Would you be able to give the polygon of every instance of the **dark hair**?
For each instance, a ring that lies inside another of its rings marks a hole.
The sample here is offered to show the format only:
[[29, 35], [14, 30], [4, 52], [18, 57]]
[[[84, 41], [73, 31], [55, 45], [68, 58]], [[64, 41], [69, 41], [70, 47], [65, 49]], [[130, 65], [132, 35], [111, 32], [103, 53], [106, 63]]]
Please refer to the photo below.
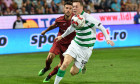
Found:
[[73, 2], [79, 2], [82, 7], [83, 5], [83, 4], [82, 0], [73, 0]]
[[66, 1], [64, 4], [64, 6], [67, 5], [72, 5], [72, 2], [70, 1]]

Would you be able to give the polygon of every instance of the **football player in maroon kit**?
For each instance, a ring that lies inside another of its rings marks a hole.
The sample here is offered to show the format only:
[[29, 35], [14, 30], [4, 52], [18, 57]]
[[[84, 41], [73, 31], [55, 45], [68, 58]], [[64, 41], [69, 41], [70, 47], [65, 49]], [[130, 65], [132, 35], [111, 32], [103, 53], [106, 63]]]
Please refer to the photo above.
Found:
[[[62, 41], [57, 42], [54, 40], [53, 46], [51, 48], [48, 55], [46, 60], [46, 64], [45, 68], [41, 69], [39, 73], [37, 74], [40, 76], [44, 75], [46, 71], [47, 72], [50, 68], [50, 66], [53, 60], [53, 59], [56, 55], [60, 55], [60, 60], [61, 60], [60, 62], [53, 70], [43, 81], [44, 82], [49, 82], [50, 78], [54, 75], [56, 74], [64, 59], [63, 55], [62, 55], [67, 49], [70, 44], [72, 39], [75, 37], [76, 33], [74, 32], [72, 33], [66, 37], [61, 40]], [[67, 29], [71, 24], [71, 19], [73, 15], [72, 12], [72, 3], [70, 2], [65, 2], [64, 7], [64, 16], [59, 16], [61, 17], [56, 18], [55, 23], [53, 24], [41, 33], [43, 35], [47, 32], [58, 27], [59, 27], [59, 29], [58, 36], [62, 35]]]

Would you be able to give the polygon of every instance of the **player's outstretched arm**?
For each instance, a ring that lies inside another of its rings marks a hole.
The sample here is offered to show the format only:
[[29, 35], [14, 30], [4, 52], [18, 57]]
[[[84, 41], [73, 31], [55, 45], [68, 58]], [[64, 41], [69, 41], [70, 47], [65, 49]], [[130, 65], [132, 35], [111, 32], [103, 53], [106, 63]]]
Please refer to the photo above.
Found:
[[73, 33], [75, 29], [71, 26], [73, 25], [70, 25], [67, 29], [61, 36], [63, 38], [72, 33], [72, 31]]
[[109, 35], [108, 35], [106, 30], [101, 24], [98, 28], [101, 30], [105, 37], [108, 45], [109, 44], [112, 46], [114, 46], [114, 42], [110, 40]]
[[75, 29], [70, 25], [66, 31], [60, 36], [59, 35], [56, 39], [55, 37], [56, 42], [61, 40], [61, 39], [65, 37], [74, 31]]
[[115, 43], [113, 41], [109, 40], [107, 40], [107, 44], [111, 44], [109, 45], [114, 46]]
[[56, 24], [53, 24], [50, 26], [45, 30], [41, 32], [41, 35], [43, 35], [47, 32], [51, 30], [56, 28], [57, 27]]
[[[109, 35], [108, 35], [106, 30], [102, 24], [96, 19], [92, 17], [88, 17], [87, 19], [92, 23], [95, 24], [95, 28], [97, 28], [101, 30], [105, 37], [108, 45], [109, 44], [112, 46], [114, 46], [114, 42], [110, 40], [110, 39]], [[94, 29], [94, 28], [93, 27], [93, 29]]]
[[62, 36], [59, 36], [55, 38], [56, 42], [61, 40], [62, 38]]

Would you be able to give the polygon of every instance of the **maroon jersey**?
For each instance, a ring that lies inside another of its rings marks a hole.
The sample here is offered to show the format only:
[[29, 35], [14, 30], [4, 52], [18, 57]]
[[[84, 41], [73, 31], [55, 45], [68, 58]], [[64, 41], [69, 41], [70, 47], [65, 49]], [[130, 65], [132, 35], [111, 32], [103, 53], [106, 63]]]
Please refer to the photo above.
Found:
[[[62, 35], [67, 29], [71, 24], [71, 18], [70, 20], [66, 20], [64, 16], [61, 16], [55, 20], [56, 26], [60, 28], [59, 29], [58, 36]], [[58, 42], [61, 44], [70, 44], [72, 39], [75, 37], [76, 33], [74, 32], [70, 34], [64, 38], [63, 38]]]

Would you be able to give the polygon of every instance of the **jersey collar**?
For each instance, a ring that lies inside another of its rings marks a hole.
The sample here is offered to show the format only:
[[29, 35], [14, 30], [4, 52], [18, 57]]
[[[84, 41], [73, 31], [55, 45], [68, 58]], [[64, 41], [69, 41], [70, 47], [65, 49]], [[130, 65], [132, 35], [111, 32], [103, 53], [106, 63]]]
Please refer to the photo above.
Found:
[[82, 11], [81, 15], [85, 14], [84, 13], [84, 11]]

